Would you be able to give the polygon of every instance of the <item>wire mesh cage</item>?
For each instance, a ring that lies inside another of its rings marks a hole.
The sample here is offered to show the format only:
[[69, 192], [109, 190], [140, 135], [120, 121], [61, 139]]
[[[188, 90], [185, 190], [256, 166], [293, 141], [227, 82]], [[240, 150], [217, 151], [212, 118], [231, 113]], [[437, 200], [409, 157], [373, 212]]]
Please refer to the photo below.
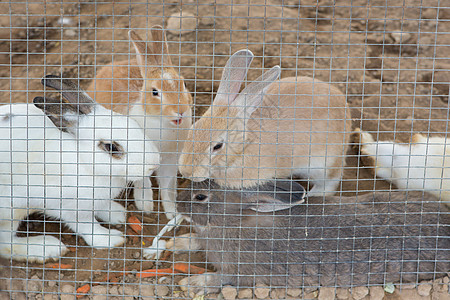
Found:
[[0, 1], [0, 264], [0, 299], [445, 299], [449, 299], [450, 260], [448, 131], [450, 66], [450, 3], [445, 1], [314, 1], [172, 1], [152, 2], [136, 1]]

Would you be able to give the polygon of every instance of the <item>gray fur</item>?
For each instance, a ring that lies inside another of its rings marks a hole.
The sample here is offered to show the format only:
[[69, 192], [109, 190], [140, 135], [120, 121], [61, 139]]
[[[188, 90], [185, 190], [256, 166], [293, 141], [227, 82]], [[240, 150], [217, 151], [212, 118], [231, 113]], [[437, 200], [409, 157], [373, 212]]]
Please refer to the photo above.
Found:
[[[260, 283], [276, 287], [352, 286], [398, 282], [416, 282], [442, 276], [450, 270], [450, 233], [448, 209], [431, 195], [411, 192], [379, 192], [350, 197], [309, 197], [306, 202], [285, 210], [268, 213], [258, 213], [250, 209], [257, 197], [265, 198], [249, 191], [224, 190], [211, 181], [194, 183], [179, 195], [178, 211], [191, 219], [195, 225], [201, 247], [206, 250], [207, 259], [217, 269], [217, 273], [208, 273], [205, 285], [217, 288], [229, 284], [241, 287], [250, 287]], [[209, 196], [208, 201], [195, 201], [195, 195], [202, 193]], [[215, 289], [206, 289], [209, 293]]]

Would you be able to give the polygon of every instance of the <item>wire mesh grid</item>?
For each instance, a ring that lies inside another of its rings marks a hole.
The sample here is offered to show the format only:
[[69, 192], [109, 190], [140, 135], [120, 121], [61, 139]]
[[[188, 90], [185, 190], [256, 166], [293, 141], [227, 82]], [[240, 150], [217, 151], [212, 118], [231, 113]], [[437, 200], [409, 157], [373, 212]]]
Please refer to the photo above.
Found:
[[448, 204], [450, 200], [447, 145], [450, 56], [450, 3], [446, 1], [289, 1], [165, 1], [159, 2], [129, 1], [0, 1], [0, 132], [0, 299], [335, 299], [449, 299], [450, 242]]

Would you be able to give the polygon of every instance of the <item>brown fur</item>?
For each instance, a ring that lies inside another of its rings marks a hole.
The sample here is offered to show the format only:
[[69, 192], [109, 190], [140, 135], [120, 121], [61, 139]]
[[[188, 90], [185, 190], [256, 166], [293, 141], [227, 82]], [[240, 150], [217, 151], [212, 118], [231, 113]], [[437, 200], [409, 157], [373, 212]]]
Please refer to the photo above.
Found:
[[[245, 142], [242, 132], [232, 132], [233, 128], [243, 132], [242, 121], [236, 119], [237, 109], [212, 106], [194, 126], [194, 130], [190, 132], [180, 160], [180, 172], [187, 177], [197, 177], [201, 179], [211, 176], [221, 185], [233, 187], [254, 185], [259, 181], [290, 176], [298, 166], [308, 166], [308, 160], [314, 166], [313, 160], [327, 156], [327, 178], [340, 179], [345, 161], [346, 144], [349, 136], [347, 132], [351, 131], [351, 120], [350, 111], [346, 104], [345, 96], [336, 88], [327, 83], [307, 77], [297, 78], [286, 78], [273, 83], [266, 94], [262, 106], [251, 115], [245, 134]], [[220, 140], [228, 129], [228, 142], [223, 150], [209, 160], [211, 144]], [[211, 163], [214, 175], [208, 174]]]
[[[132, 31], [130, 33], [130, 37], [136, 49], [138, 58], [127, 61], [121, 61], [105, 66], [99, 70], [96, 77], [92, 82], [88, 90], [91, 97], [106, 107], [120, 113], [125, 114], [129, 113], [130, 105], [141, 104], [147, 115], [152, 115], [157, 116], [162, 115], [171, 118], [178, 118], [178, 114], [184, 114], [189, 111], [192, 103], [192, 98], [184, 83], [183, 78], [177, 73], [172, 64], [169, 55], [165, 36], [162, 29], [158, 26], [153, 26], [152, 31], [153, 41], [148, 45], [137, 34]], [[160, 90], [163, 95], [163, 103], [159, 97], [152, 96], [152, 88]], [[170, 78], [164, 76], [164, 74], [168, 74]], [[165, 45], [161, 48], [161, 44]]]

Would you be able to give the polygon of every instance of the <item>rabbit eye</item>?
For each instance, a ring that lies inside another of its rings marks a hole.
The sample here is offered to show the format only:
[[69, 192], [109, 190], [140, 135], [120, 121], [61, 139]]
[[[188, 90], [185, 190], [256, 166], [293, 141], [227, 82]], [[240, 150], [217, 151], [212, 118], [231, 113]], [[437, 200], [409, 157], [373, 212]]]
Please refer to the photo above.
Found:
[[152, 91], [152, 95], [155, 96], [159, 96], [159, 91], [157, 89], [153, 88]]
[[216, 151], [222, 148], [223, 144], [224, 143], [220, 143], [216, 144], [213, 148], [213, 151]]
[[195, 197], [195, 199], [199, 201], [203, 201], [208, 198], [208, 196], [203, 194], [197, 194]]
[[124, 155], [124, 151], [122, 147], [119, 143], [112, 141], [114, 142], [110, 142], [100, 141], [98, 147], [99, 145], [99, 148], [106, 152], [113, 157], [113, 158], [118, 159], [122, 158]]

